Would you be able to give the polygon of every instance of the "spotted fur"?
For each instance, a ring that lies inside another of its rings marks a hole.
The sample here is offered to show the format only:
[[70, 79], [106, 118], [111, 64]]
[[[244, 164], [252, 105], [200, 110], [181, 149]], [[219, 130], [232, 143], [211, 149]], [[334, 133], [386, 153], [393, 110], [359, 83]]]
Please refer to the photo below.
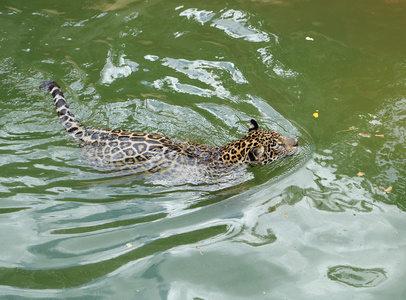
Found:
[[229, 171], [238, 166], [245, 165], [263, 165], [294, 154], [298, 148], [298, 139], [285, 137], [274, 131], [260, 129], [256, 121], [252, 120], [247, 134], [242, 138], [222, 147], [216, 147], [198, 143], [182, 142], [160, 135], [154, 134], [121, 130], [94, 129], [82, 125], [70, 110], [62, 91], [58, 84], [52, 81], [44, 81], [40, 87], [50, 93], [53, 97], [56, 109], [63, 126], [73, 139], [81, 143], [83, 155], [93, 163], [95, 167], [105, 170], [125, 170], [130, 169], [138, 173], [161, 171], [170, 175], [172, 171], [183, 172], [187, 169], [205, 175], [218, 175], [225, 170]]

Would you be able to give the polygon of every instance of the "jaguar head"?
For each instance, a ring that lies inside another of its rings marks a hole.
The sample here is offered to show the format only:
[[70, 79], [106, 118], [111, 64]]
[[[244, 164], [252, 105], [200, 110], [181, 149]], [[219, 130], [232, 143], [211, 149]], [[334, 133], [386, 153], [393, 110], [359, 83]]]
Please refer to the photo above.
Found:
[[283, 136], [274, 131], [260, 129], [256, 121], [252, 118], [248, 134], [242, 139], [246, 139], [248, 149], [246, 158], [246, 162], [251, 165], [264, 165], [272, 162], [276, 160], [290, 156], [296, 153], [298, 149], [298, 140], [295, 138]]

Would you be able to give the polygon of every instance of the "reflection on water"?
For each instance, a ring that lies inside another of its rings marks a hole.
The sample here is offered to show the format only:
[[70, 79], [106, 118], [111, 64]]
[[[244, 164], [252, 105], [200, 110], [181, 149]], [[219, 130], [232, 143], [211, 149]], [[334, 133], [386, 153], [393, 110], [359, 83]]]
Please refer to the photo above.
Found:
[[[201, 60], [193, 61], [189, 61], [182, 59], [165, 58], [163, 64], [165, 66], [167, 66], [180, 72], [186, 75], [191, 79], [195, 79], [212, 87], [215, 90], [211, 93], [208, 89], [206, 93], [196, 93], [189, 90], [184, 92], [190, 94], [195, 94], [204, 97], [209, 97], [216, 96], [223, 99], [233, 100], [233, 98], [228, 90], [223, 86], [225, 77], [232, 79], [236, 84], [243, 84], [247, 82], [241, 72], [237, 69], [233, 63], [221, 61], [205, 61]], [[192, 88], [198, 90], [197, 86]], [[182, 89], [177, 89], [178, 93]], [[229, 79], [224, 82], [230, 81]]]
[[117, 63], [113, 63], [114, 58], [109, 50], [106, 63], [101, 72], [101, 84], [108, 84], [112, 83], [115, 79], [124, 77], [128, 77], [131, 73], [136, 72], [138, 69], [139, 64], [128, 59], [123, 58], [127, 55], [123, 54], [118, 58]]
[[[4, 29], [0, 42], [0, 92], [3, 96], [0, 114], [0, 258], [0, 297], [73, 298], [204, 299], [325, 299], [330, 297], [366, 299], [399, 298], [404, 295], [406, 251], [404, 242], [405, 136], [404, 59], [395, 54], [404, 52], [400, 42], [379, 45], [385, 55], [366, 55], [364, 50], [381, 38], [404, 36], [374, 9], [379, 3], [337, 4], [325, 14], [325, 2], [316, 1], [212, 3], [143, 2], [125, 1], [67, 4], [56, 1], [43, 8], [32, 2], [23, 6], [9, 1], [0, 10], [0, 23]], [[45, 79], [61, 80], [72, 108], [83, 121], [91, 126], [116, 128], [157, 133], [178, 139], [217, 145], [223, 145], [244, 135], [251, 117], [262, 126], [299, 139], [300, 149], [296, 155], [273, 164], [249, 169], [243, 176], [216, 184], [184, 185], [176, 186], [150, 178], [104, 174], [89, 168], [79, 159], [77, 146], [62, 132], [50, 100], [36, 88]], [[378, 15], [383, 33], [378, 35], [361, 21]], [[394, 12], [398, 4], [386, 2], [383, 12]], [[317, 109], [320, 118], [311, 116]], [[357, 133], [370, 133], [368, 138]], [[364, 11], [374, 11], [366, 17]], [[390, 185], [392, 191], [383, 193]]]
[[385, 281], [387, 277], [384, 270], [379, 268], [375, 269], [363, 269], [354, 267], [346, 266], [337, 266], [329, 269], [328, 273], [328, 277], [332, 280], [338, 281], [345, 284], [356, 287], [374, 287], [380, 284]]
[[[242, 38], [247, 41], [252, 42], [270, 42], [269, 34], [258, 29], [251, 25], [247, 25], [248, 19], [245, 12], [238, 10], [230, 9], [232, 10], [227, 10], [221, 13], [221, 16], [218, 18], [213, 20], [212, 26], [224, 31], [225, 33], [233, 38]], [[272, 35], [275, 37], [277, 35]]]

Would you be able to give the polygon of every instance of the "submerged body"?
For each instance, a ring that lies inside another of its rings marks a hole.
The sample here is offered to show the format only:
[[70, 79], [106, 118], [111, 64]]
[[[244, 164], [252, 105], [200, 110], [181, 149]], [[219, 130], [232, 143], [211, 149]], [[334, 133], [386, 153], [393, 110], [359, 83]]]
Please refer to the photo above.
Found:
[[63, 126], [71, 136], [82, 145], [82, 155], [98, 169], [118, 171], [123, 170], [130, 170], [136, 173], [146, 173], [161, 172], [168, 175], [176, 173], [188, 176], [192, 174], [200, 176], [220, 176], [224, 172], [229, 172], [242, 166], [263, 165], [294, 154], [298, 148], [298, 142], [296, 138], [283, 137], [274, 131], [260, 129], [256, 121], [251, 119], [249, 131], [243, 138], [221, 147], [216, 147], [198, 143], [182, 142], [160, 135], [138, 132], [131, 132], [123, 130], [92, 129], [81, 124], [70, 110], [59, 85], [52, 81], [46, 81], [39, 87], [52, 94], [57, 112]]

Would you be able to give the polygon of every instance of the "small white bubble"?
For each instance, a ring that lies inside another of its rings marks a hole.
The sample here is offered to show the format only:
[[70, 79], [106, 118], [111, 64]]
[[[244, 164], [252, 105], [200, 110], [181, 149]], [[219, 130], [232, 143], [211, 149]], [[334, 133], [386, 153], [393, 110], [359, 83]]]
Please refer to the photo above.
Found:
[[147, 60], [151, 61], [155, 61], [159, 59], [159, 57], [154, 55], [146, 55], [143, 57]]

